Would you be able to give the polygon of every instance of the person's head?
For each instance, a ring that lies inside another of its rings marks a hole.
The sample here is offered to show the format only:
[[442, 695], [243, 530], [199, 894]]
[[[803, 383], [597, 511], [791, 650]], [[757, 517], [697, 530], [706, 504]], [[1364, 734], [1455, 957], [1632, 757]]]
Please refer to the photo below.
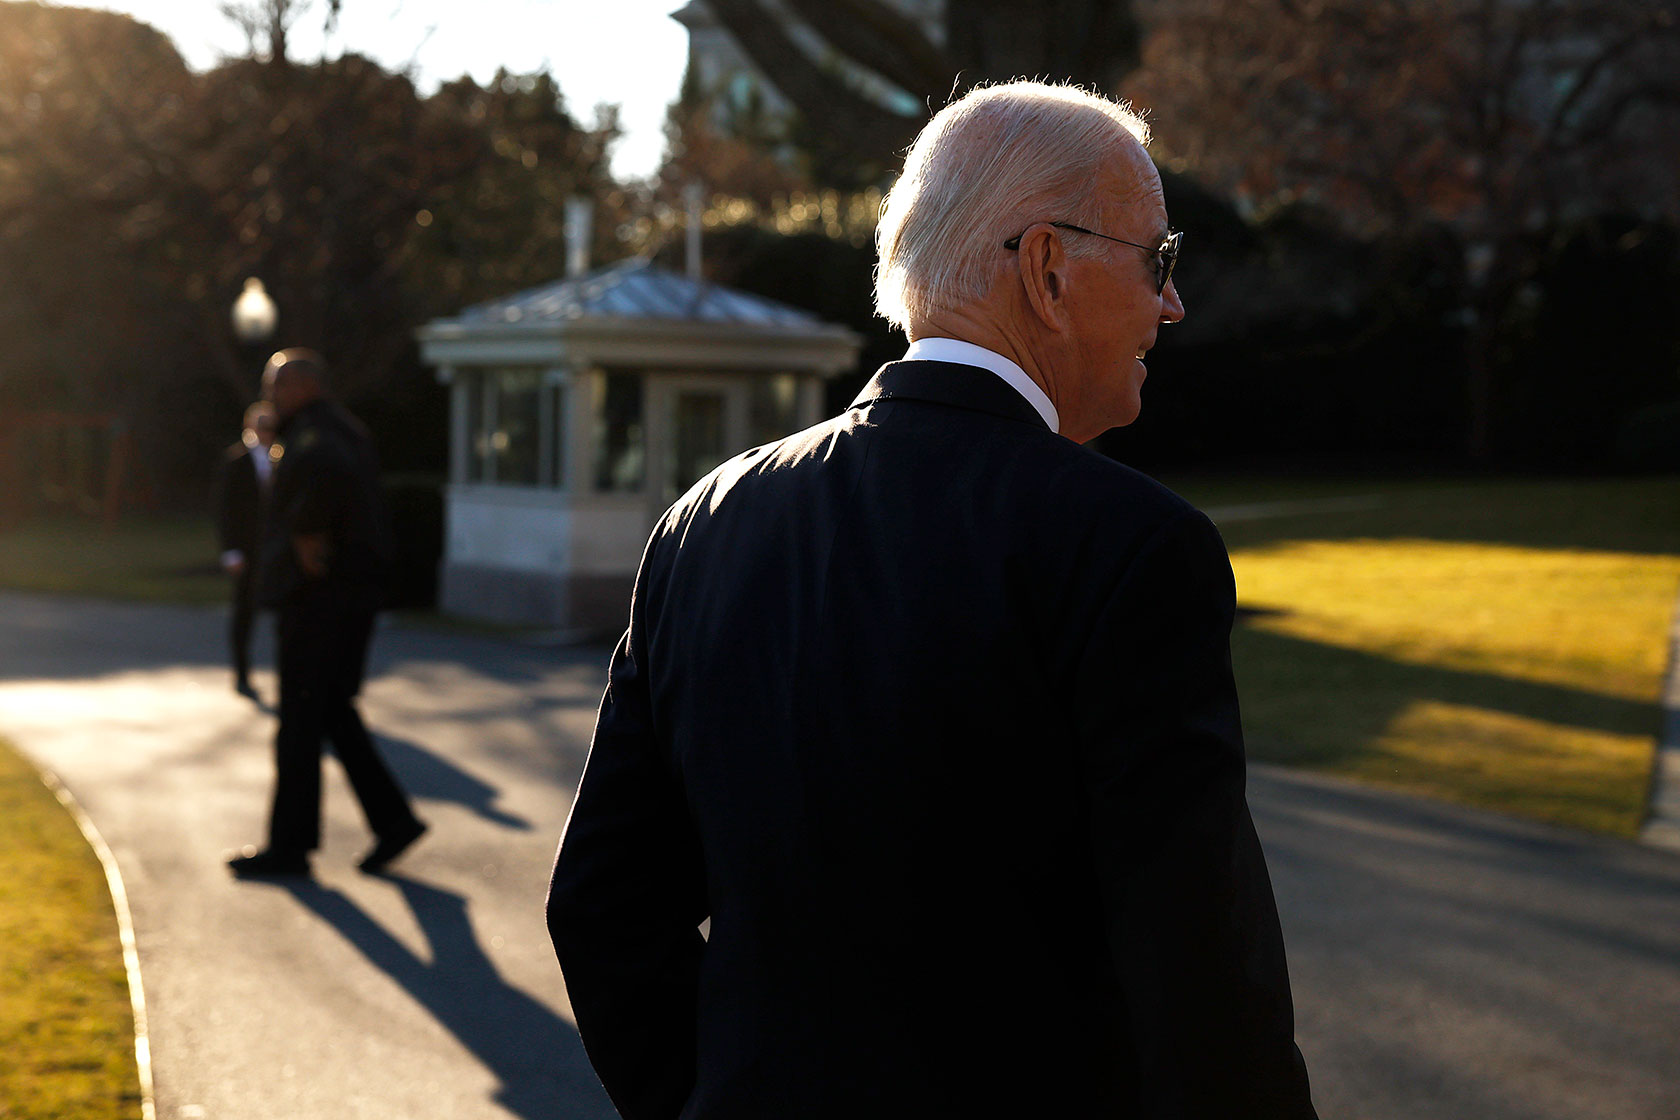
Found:
[[270, 357], [265, 368], [262, 381], [264, 399], [272, 404], [281, 423], [307, 405], [327, 395], [328, 387], [326, 366], [323, 358], [313, 350], [302, 348], [290, 348], [276, 352]]
[[274, 443], [277, 424], [276, 408], [270, 402], [263, 400], [254, 403], [246, 409], [243, 420], [242, 439], [247, 447], [254, 447], [260, 445], [265, 448]]
[[1153, 345], [1159, 325], [1183, 317], [1175, 286], [1158, 284], [1168, 228], [1158, 173], [1145, 150], [1149, 128], [1129, 107], [1073, 87], [1021, 81], [977, 89], [936, 114], [911, 146], [903, 173], [886, 198], [877, 232], [877, 310], [913, 338], [947, 335], [1002, 349], [1045, 385], [1061, 416], [1063, 433], [1081, 441], [1136, 418], [1144, 372], [1140, 355]]

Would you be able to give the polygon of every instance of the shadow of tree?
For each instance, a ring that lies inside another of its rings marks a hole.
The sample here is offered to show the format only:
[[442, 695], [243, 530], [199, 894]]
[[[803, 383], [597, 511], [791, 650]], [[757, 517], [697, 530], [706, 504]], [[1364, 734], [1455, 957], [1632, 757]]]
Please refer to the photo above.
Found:
[[611, 1120], [617, 1115], [589, 1064], [576, 1030], [548, 1007], [507, 983], [480, 947], [467, 917], [467, 900], [460, 895], [399, 875], [386, 876], [400, 891], [431, 947], [430, 961], [417, 956], [340, 891], [309, 880], [289, 881], [284, 886], [300, 903], [332, 926], [372, 962], [400, 984], [501, 1081], [495, 1102], [525, 1120], [548, 1120], [561, 1115], [573, 1120]]
[[[1380, 741], [1399, 715], [1423, 701], [1500, 713], [1557, 726], [1619, 736], [1653, 737], [1661, 727], [1662, 711], [1658, 702], [1625, 699], [1565, 685], [1536, 682], [1487, 672], [1413, 664], [1239, 624], [1233, 634], [1233, 658], [1253, 755], [1258, 759], [1292, 765], [1308, 765], [1370, 776], [1383, 757]], [[1561, 820], [1574, 813], [1636, 822], [1645, 807], [1646, 783], [1586, 765], [1520, 772], [1474, 757], [1475, 746], [1466, 744], [1462, 779], [1472, 802]], [[1544, 808], [1548, 805], [1566, 814], [1563, 818]], [[1417, 788], [1416, 779], [1402, 783]]]

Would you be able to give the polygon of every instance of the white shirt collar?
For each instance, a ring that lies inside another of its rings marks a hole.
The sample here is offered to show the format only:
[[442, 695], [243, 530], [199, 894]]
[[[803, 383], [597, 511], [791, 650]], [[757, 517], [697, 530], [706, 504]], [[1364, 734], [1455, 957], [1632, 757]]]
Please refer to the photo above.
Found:
[[1052, 432], [1059, 432], [1059, 416], [1053, 404], [1040, 386], [1030, 378], [1018, 364], [1008, 358], [989, 349], [961, 340], [935, 337], [919, 339], [911, 343], [902, 360], [930, 360], [975, 366], [991, 371], [1020, 393], [1038, 412]]
[[269, 449], [264, 447], [259, 441], [248, 448], [259, 482], [264, 483], [268, 480], [272, 466]]

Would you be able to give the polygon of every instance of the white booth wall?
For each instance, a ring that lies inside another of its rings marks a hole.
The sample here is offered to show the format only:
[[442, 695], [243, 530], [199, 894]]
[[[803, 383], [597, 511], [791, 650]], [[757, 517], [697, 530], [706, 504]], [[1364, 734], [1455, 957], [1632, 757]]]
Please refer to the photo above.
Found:
[[445, 542], [439, 604], [448, 612], [490, 620], [605, 633], [623, 629], [636, 566], [656, 517], [711, 467], [743, 449], [787, 435], [820, 419], [823, 382], [813, 373], [608, 370], [520, 365], [462, 366], [443, 371], [452, 385], [451, 471], [446, 493]]

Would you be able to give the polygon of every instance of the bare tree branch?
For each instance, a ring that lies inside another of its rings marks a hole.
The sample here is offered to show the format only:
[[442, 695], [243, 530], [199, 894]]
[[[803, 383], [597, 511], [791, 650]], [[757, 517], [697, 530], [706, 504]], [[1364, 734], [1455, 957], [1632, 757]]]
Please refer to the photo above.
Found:
[[[1618, 62], [1624, 60], [1639, 46], [1650, 41], [1652, 37], [1672, 36], [1674, 30], [1671, 20], [1666, 26], [1662, 20], [1653, 19], [1609, 42], [1588, 62], [1577, 70], [1568, 92], [1558, 103], [1544, 130], [1544, 145], [1560, 143], [1563, 131], [1599, 78]], [[1659, 91], [1671, 92], [1680, 87], [1680, 79], [1665, 84], [1645, 83], [1636, 88], [1640, 97]], [[1639, 98], [1622, 95], [1615, 99], [1623, 104], [1617, 114]]]

